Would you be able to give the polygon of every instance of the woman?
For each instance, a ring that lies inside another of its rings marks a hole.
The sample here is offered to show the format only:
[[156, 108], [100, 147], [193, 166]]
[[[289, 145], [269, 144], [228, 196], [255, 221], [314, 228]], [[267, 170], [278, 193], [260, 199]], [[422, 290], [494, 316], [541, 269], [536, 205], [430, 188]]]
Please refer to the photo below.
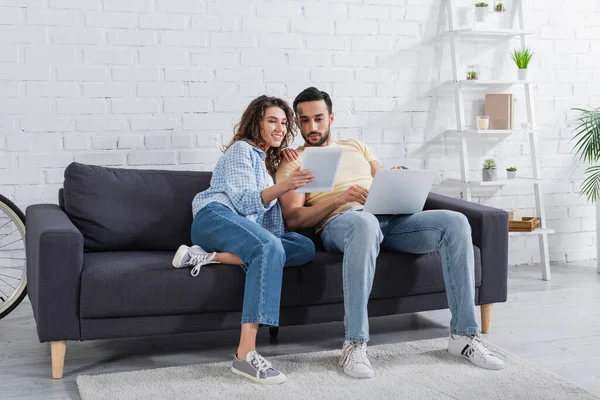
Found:
[[293, 141], [293, 113], [286, 101], [273, 97], [261, 96], [251, 102], [243, 114], [233, 139], [217, 163], [208, 189], [196, 195], [192, 205], [194, 216], [191, 235], [193, 247], [181, 246], [172, 263], [177, 267], [194, 265], [192, 275], [197, 275], [202, 265], [215, 262], [241, 265], [246, 274], [240, 341], [231, 371], [259, 383], [270, 384], [283, 383], [287, 378], [256, 352], [256, 338], [259, 325], [278, 326], [283, 267], [302, 265], [312, 260], [315, 250], [311, 240], [299, 234], [285, 231], [283, 218], [277, 198], [287, 192], [296, 189], [312, 181], [314, 177], [309, 170], [296, 170], [288, 180], [274, 184], [272, 177], [282, 156], [280, 151]]

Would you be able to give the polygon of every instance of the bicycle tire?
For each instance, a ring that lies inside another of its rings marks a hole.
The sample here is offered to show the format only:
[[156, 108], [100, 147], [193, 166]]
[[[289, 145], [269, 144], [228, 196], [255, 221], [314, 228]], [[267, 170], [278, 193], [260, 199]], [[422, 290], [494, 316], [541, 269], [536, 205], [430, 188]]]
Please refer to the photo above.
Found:
[[[0, 320], [6, 316], [16, 308], [23, 300], [27, 294], [27, 278], [25, 275], [24, 283], [17, 289], [21, 292], [6, 309], [0, 312]], [[22, 224], [24, 229], [26, 220], [24, 214], [14, 203], [4, 196], [0, 194], [0, 203], [2, 203], [20, 220]], [[25, 237], [22, 238], [25, 244]], [[25, 267], [26, 269], [26, 262]]]

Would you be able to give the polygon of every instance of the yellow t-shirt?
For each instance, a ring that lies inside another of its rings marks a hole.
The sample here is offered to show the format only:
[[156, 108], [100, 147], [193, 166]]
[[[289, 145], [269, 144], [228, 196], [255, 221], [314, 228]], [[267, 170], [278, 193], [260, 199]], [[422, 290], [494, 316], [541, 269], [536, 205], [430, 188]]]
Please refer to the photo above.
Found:
[[[368, 190], [370, 189], [373, 179], [371, 172], [370, 162], [378, 160], [370, 149], [361, 141], [354, 139], [349, 139], [330, 143], [327, 147], [343, 147], [343, 151], [334, 186], [333, 191], [329, 192], [306, 193], [305, 198], [305, 206], [312, 206], [343, 193], [353, 185], [358, 185], [363, 187]], [[287, 179], [292, 172], [301, 165], [304, 146], [301, 146], [295, 150], [299, 155], [298, 159], [292, 162], [283, 161], [276, 172], [276, 181], [281, 181]], [[320, 230], [325, 223], [338, 213], [343, 212], [355, 206], [359, 206], [359, 203], [353, 202], [342, 206], [326, 217], [316, 228]]]

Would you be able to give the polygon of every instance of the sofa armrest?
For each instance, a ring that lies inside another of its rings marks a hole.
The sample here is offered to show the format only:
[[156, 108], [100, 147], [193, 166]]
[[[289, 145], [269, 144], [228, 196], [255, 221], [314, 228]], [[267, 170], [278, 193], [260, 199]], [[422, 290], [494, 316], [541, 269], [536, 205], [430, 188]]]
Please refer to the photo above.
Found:
[[508, 251], [508, 213], [503, 210], [434, 193], [430, 193], [424, 207], [426, 210], [437, 209], [445, 209], [459, 212], [466, 216], [471, 226], [473, 244], [480, 248], [481, 253], [482, 280], [479, 292], [479, 304], [484, 304], [507, 301]]
[[30, 205], [26, 210], [26, 245], [28, 292], [37, 326], [38, 336], [41, 342], [61, 340], [80, 340], [79, 305], [80, 281], [83, 262], [83, 236], [59, 206], [50, 204]]

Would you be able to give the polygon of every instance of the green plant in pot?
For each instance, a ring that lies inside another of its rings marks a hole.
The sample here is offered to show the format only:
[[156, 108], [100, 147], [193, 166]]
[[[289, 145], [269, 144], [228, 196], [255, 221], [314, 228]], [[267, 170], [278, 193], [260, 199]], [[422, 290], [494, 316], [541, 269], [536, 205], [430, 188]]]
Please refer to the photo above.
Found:
[[504, 12], [505, 10], [504, 4], [501, 2], [497, 2], [495, 5], [494, 10], [497, 12]]
[[478, 75], [476, 71], [468, 71], [467, 74], [467, 80], [476, 80], [478, 79]]
[[482, 2], [478, 2], [480, 3], [475, 3], [475, 21], [478, 22], [485, 22], [486, 17], [488, 12], [488, 3]]
[[496, 164], [494, 160], [490, 158], [491, 159], [486, 159], [483, 164], [482, 175], [482, 180], [485, 181], [496, 181], [497, 177], [496, 168]]
[[524, 49], [514, 49], [510, 55], [513, 60], [518, 68], [518, 80], [528, 80], [528, 66], [533, 54], [532, 50], [526, 48]]
[[[574, 120], [577, 125], [573, 130], [574, 137], [571, 139], [576, 141], [574, 148], [576, 154], [583, 163], [590, 164], [597, 163], [600, 159], [600, 108], [585, 109], [581, 108], [573, 108], [572, 110], [577, 112], [579, 116]], [[595, 203], [598, 198], [600, 187], [600, 165], [593, 165], [585, 170], [584, 174], [586, 177], [580, 188], [582, 194], [584, 194], [591, 203]]]
[[506, 168], [507, 174], [507, 178], [510, 179], [514, 179], [516, 176], [517, 168], [515, 167], [508, 167], [510, 168]]

